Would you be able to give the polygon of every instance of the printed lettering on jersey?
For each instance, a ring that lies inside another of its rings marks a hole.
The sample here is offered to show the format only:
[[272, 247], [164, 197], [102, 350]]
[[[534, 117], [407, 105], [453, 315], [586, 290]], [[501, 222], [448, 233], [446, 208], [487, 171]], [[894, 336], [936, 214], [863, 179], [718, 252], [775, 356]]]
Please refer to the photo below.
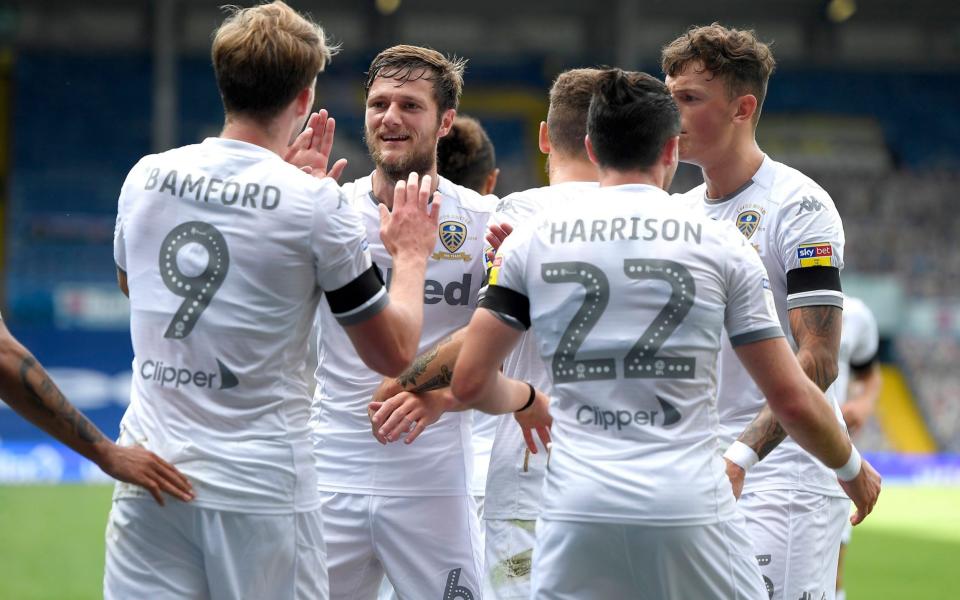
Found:
[[761, 214], [756, 210], [751, 209], [740, 212], [736, 220], [737, 227], [744, 236], [749, 239], [758, 228], [761, 218]]
[[678, 423], [681, 419], [682, 415], [673, 404], [656, 395], [661, 410], [608, 410], [597, 406], [581, 405], [576, 412], [577, 422], [582, 425], [601, 428], [605, 431], [613, 429], [620, 431], [626, 428], [635, 426], [639, 427], [654, 426], [668, 428]]
[[440, 251], [433, 253], [432, 258], [436, 260], [461, 260], [468, 263], [472, 258], [469, 254], [461, 252], [457, 252], [468, 238], [466, 225], [461, 222], [452, 220], [448, 220], [441, 223], [439, 227], [439, 236], [441, 243], [447, 252]]
[[829, 242], [817, 242], [809, 244], [801, 244], [797, 250], [797, 254], [801, 267], [824, 266], [832, 266], [833, 248]]

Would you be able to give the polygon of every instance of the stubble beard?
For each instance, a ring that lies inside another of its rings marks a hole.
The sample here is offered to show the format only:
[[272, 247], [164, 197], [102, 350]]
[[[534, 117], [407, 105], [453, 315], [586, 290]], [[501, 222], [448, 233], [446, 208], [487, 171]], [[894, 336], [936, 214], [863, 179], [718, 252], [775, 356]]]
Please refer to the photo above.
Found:
[[434, 145], [422, 148], [418, 147], [392, 161], [388, 160], [376, 145], [376, 134], [366, 130], [364, 138], [368, 151], [377, 169], [393, 184], [399, 181], [404, 181], [408, 178], [410, 173], [415, 172], [421, 177], [431, 171], [436, 163], [436, 146]]

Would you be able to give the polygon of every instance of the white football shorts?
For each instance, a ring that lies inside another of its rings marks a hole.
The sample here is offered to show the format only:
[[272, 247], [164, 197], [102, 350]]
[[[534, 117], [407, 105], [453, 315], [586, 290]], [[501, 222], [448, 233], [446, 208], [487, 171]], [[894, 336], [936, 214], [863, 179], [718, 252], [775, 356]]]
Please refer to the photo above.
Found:
[[151, 498], [120, 498], [113, 501], [106, 532], [106, 562], [104, 578], [104, 600], [128, 600], [134, 598], [157, 600], [264, 600], [325, 600], [328, 594], [321, 511], [275, 515], [242, 513], [207, 509], [170, 499], [163, 508]]
[[689, 526], [656, 526], [538, 520], [536, 532], [531, 597], [540, 600], [599, 600], [622, 599], [648, 600], [683, 599], [766, 600], [762, 578], [744, 529], [743, 519], [738, 516], [730, 520], [711, 525]]
[[831, 600], [835, 598], [836, 577], [840, 543], [845, 523], [849, 519], [851, 503], [849, 499], [793, 490], [770, 490], [742, 494], [737, 507], [747, 520], [747, 534], [751, 542], [771, 600], [824, 599]]
[[322, 492], [324, 528], [329, 563], [330, 599], [335, 600], [373, 600], [377, 598], [384, 575], [388, 577], [398, 599], [405, 600], [431, 599], [444, 600], [479, 600], [482, 569], [482, 545], [474, 498], [467, 496], [399, 497]]
[[484, 600], [526, 600], [530, 598], [532, 561], [532, 556], [536, 538], [535, 531], [536, 521], [528, 520], [484, 520], [485, 566], [483, 592]]

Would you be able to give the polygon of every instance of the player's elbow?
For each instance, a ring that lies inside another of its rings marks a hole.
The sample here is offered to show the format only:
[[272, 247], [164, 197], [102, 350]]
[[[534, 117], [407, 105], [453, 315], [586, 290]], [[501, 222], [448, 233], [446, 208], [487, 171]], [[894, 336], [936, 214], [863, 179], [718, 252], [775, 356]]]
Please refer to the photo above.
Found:
[[361, 357], [367, 366], [378, 373], [386, 377], [396, 377], [402, 373], [412, 362], [414, 358], [414, 351], [399, 347], [395, 347], [391, 349], [379, 349], [368, 356]]
[[459, 368], [459, 364], [455, 370], [451, 385], [451, 392], [456, 399], [462, 404], [469, 406], [473, 406], [479, 402], [484, 386], [484, 379], [467, 368]]

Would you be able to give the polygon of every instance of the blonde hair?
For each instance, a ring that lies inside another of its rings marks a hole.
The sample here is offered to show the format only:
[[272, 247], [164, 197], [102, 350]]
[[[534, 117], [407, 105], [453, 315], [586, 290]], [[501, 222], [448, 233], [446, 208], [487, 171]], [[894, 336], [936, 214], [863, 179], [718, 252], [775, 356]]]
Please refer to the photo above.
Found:
[[444, 111], [458, 107], [463, 85], [463, 74], [467, 60], [455, 57], [449, 58], [437, 51], [429, 48], [409, 45], [397, 45], [382, 51], [373, 60], [368, 71], [365, 86], [365, 94], [369, 93], [370, 88], [377, 77], [399, 80], [403, 82], [419, 79], [425, 79], [433, 82], [434, 96], [438, 106], [438, 118]]
[[307, 17], [302, 16], [280, 0], [244, 9], [233, 6], [224, 7], [230, 14], [213, 35], [212, 60], [224, 108], [227, 113], [239, 113], [261, 120], [269, 120], [275, 116], [295, 98], [300, 91], [311, 85], [338, 49], [327, 42], [323, 29]]

